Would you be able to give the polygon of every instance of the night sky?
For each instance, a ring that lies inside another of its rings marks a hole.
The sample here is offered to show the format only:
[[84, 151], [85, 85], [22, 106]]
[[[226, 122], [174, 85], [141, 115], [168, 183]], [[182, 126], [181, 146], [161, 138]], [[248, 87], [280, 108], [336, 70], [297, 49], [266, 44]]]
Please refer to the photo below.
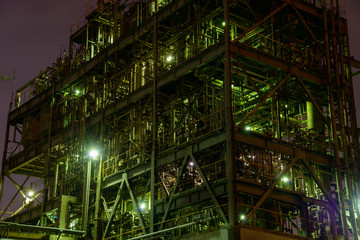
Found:
[[[85, 14], [86, 5], [90, 0], [63, 0], [59, 1], [39, 0], [0, 0], [0, 75], [7, 75], [12, 78], [16, 69], [16, 89], [32, 79], [48, 66], [55, 62], [64, 47], [68, 50], [71, 23], [78, 19], [80, 16]], [[351, 53], [355, 58], [360, 59], [360, 0], [343, 0], [346, 5], [349, 30]], [[1, 156], [3, 151], [7, 116], [11, 95], [12, 81], [0, 81], [0, 94], [1, 98], [0, 105], [0, 144]], [[358, 126], [360, 126], [360, 76], [354, 79], [357, 112]], [[95, 0], [89, 2], [97, 2]]]

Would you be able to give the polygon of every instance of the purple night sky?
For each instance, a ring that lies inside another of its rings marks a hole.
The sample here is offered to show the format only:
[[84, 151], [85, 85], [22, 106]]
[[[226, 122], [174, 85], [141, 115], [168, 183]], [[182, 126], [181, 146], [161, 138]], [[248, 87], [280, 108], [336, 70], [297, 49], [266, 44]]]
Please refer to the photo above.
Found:
[[[70, 25], [82, 15], [85, 13], [86, 5], [90, 0], [63, 0], [59, 1], [37, 0], [0, 0], [0, 75], [6, 75], [12, 78], [16, 69], [16, 85], [15, 89], [34, 78], [39, 72], [52, 64], [60, 54], [63, 45], [68, 50], [70, 31]], [[342, 0], [346, 5], [349, 30], [351, 53], [356, 59], [360, 59], [360, 0]], [[0, 94], [1, 98], [0, 105], [1, 110], [0, 115], [0, 148], [2, 153], [4, 142], [7, 117], [11, 95], [12, 85], [12, 81], [0, 81]], [[360, 75], [354, 78], [355, 97], [357, 112], [358, 126], [360, 126]], [[6, 198], [4, 202], [1, 206], [4, 206]], [[95, 0], [89, 2], [97, 2]]]

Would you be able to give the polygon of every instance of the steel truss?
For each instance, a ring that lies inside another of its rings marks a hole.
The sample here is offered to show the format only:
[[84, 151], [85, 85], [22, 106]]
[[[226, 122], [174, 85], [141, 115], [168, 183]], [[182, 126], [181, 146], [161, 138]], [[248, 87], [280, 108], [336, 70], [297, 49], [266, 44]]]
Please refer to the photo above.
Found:
[[[85, 26], [74, 25], [74, 32], [71, 36], [69, 56], [58, 61], [18, 90], [10, 105], [0, 187], [1, 196], [5, 194], [3, 184], [8, 178], [19, 190], [0, 215], [8, 221], [57, 229], [67, 229], [88, 239], [193, 238], [197, 235], [234, 239], [245, 238], [249, 232], [258, 238], [275, 234], [289, 239], [306, 238], [358, 239], [359, 194], [358, 183], [359, 138], [356, 123], [351, 66], [360, 68], [360, 64], [350, 56], [347, 28], [343, 6], [336, 0], [314, 0], [194, 1], [190, 0], [154, 1], [136, 1], [126, 5], [120, 1], [102, 0], [87, 15]], [[12, 214], [8, 209], [16, 200], [19, 192], [26, 201]], [[28, 176], [22, 184], [16, 182], [15, 174]], [[41, 184], [27, 185], [30, 176]], [[88, 156], [89, 150], [98, 150], [99, 156]], [[38, 185], [35, 195], [29, 196], [29, 190]]]

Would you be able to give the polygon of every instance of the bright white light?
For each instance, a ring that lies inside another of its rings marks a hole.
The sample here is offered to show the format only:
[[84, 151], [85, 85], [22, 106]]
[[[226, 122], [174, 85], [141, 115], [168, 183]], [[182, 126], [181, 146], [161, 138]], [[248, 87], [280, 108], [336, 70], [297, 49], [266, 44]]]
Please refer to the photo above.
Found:
[[33, 191], [29, 191], [28, 194], [29, 197], [33, 197], [34, 196], [34, 192]]
[[222, 25], [225, 26], [226, 24], [225, 20], [224, 22], [223, 20]]
[[146, 206], [145, 203], [141, 203], [140, 206], [140, 207], [141, 210], [145, 209]]
[[31, 198], [26, 197], [25, 200], [25, 204], [29, 204], [32, 200]]
[[171, 62], [173, 59], [172, 55], [169, 54], [166, 58], [167, 63], [168, 62]]
[[245, 129], [246, 130], [251, 130], [251, 127], [250, 126], [246, 126]]
[[94, 149], [89, 152], [89, 157], [94, 158], [96, 158], [99, 154], [100, 153], [96, 150]]
[[75, 92], [75, 95], [79, 95], [80, 94], [80, 90], [78, 89], [77, 89], [73, 92]]
[[288, 105], [286, 103], [285, 108], [288, 108]]
[[282, 179], [283, 182], [288, 182], [290, 180], [286, 177], [285, 177], [283, 178]]
[[246, 216], [245, 215], [241, 215], [240, 218], [242, 220], [244, 220]]
[[189, 162], [190, 167], [191, 166], [194, 166], [194, 163], [193, 162]]
[[71, 228], [75, 227], [75, 222], [73, 221], [71, 221], [69, 227]]

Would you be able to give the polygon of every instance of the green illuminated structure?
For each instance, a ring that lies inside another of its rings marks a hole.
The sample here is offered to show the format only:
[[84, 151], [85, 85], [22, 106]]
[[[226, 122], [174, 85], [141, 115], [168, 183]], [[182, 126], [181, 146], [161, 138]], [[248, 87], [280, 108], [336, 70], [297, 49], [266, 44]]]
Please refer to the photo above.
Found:
[[23, 192], [30, 185], [15, 182], [10, 173], [34, 177], [38, 183], [28, 201], [17, 208], [16, 214], [10, 213], [7, 205], [3, 211], [4, 223], [0, 222], [1, 237], [41, 239], [45, 234], [51, 239], [250, 239], [344, 239], [358, 239], [359, 215], [359, 140], [355, 114], [351, 66], [360, 68], [360, 63], [350, 57], [345, 8], [339, 1], [323, 0], [235, 0], [231, 1], [179, 0], [140, 0], [129, 3], [108, 0], [99, 2], [86, 15], [86, 23], [73, 25], [68, 57], [62, 59], [18, 90], [8, 116], [7, 132], [0, 187], [7, 177]]

